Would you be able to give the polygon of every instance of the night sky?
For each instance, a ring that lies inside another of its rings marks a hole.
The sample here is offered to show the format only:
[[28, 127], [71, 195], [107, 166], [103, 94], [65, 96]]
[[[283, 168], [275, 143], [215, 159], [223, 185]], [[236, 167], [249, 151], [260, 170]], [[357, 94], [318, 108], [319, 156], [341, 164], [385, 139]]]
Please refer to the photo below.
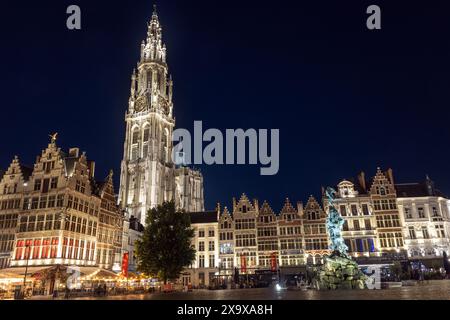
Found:
[[[156, 3], [168, 52], [168, 64], [174, 80], [174, 99], [177, 127], [192, 129], [194, 120], [202, 120], [204, 128], [268, 128], [280, 128], [280, 170], [277, 176], [259, 176], [259, 166], [199, 166], [204, 175], [206, 208], [213, 209], [217, 200], [230, 207], [231, 198], [245, 192], [252, 198], [266, 199], [278, 212], [287, 196], [293, 201], [306, 201], [309, 195], [320, 196], [320, 186], [337, 184], [340, 179], [354, 176], [362, 169], [369, 178], [375, 175], [376, 167], [393, 168], [396, 182], [414, 182], [423, 180], [428, 173], [443, 192], [450, 194], [449, 146], [450, 68], [450, 7], [443, 1], [274, 1], [270, 3], [259, 1], [164, 1]], [[145, 38], [153, 4], [152, 0], [134, 1], [60, 1], [27, 1], [3, 3], [0, 20], [1, 44], [1, 83], [0, 168], [6, 168], [16, 153], [25, 164], [31, 165], [48, 142], [48, 133], [59, 132], [58, 143], [64, 150], [78, 145], [97, 164], [96, 175], [101, 180], [112, 167], [118, 187], [125, 127], [124, 116], [128, 102], [131, 73], [139, 58], [140, 42]], [[71, 4], [80, 5], [82, 12], [82, 31], [69, 31], [66, 27], [66, 7]], [[382, 9], [382, 30], [370, 31], [366, 28], [366, 7], [377, 3]]]

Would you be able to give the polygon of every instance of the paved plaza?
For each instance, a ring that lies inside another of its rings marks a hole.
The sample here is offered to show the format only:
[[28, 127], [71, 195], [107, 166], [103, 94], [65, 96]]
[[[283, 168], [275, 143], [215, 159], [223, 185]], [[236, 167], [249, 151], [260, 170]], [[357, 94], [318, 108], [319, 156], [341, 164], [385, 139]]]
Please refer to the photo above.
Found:
[[[247, 289], [223, 290], [195, 290], [191, 292], [160, 293], [150, 294], [98, 297], [90, 297], [74, 298], [78, 300], [399, 300], [450, 300], [450, 281], [444, 280], [442, 281], [432, 281], [421, 283], [411, 286], [379, 290], [354, 290], [318, 291], [314, 290], [296, 291], [282, 290], [278, 291], [273, 288]], [[51, 297], [33, 297], [33, 299], [51, 299]]]

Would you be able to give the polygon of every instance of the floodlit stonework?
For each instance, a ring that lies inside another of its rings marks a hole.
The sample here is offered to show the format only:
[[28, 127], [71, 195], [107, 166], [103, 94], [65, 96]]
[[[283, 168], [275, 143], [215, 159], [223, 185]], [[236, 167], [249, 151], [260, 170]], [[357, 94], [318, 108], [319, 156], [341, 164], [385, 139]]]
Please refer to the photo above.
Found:
[[12, 267], [68, 265], [77, 266], [95, 266], [111, 270], [115, 264], [120, 266], [122, 251], [122, 232], [124, 217], [115, 200], [112, 170], [104, 181], [97, 181], [94, 176], [95, 166], [93, 161], [88, 160], [85, 153], [80, 153], [79, 148], [72, 148], [66, 153], [56, 145], [56, 135], [37, 158], [33, 168], [25, 166], [15, 157], [0, 181], [0, 239], [7, 239], [0, 242], [2, 251], [0, 268]]
[[145, 224], [146, 212], [165, 201], [175, 200], [178, 209], [189, 211], [204, 211], [203, 186], [203, 178], [201, 172], [185, 167], [179, 167], [174, 164], [172, 157], [173, 144], [172, 135], [175, 125], [175, 119], [173, 113], [173, 82], [168, 72], [168, 66], [166, 61], [167, 51], [162, 41], [162, 30], [155, 10], [148, 25], [147, 39], [141, 43], [141, 57], [136, 69], [132, 74], [129, 104], [125, 117], [126, 131], [121, 172], [119, 200], [121, 206], [126, 210], [128, 217], [134, 216], [139, 219], [141, 223]]

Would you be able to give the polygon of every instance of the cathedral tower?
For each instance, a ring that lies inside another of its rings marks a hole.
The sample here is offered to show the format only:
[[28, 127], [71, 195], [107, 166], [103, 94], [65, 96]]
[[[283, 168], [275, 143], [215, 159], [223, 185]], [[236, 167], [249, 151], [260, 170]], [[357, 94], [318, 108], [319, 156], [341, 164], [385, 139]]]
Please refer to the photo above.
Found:
[[168, 71], [168, 66], [166, 62], [166, 47], [162, 40], [162, 29], [155, 9], [148, 25], [147, 38], [141, 44], [140, 60], [131, 77], [131, 85], [128, 109], [125, 116], [126, 126], [126, 133], [123, 159], [121, 165], [121, 177], [119, 199], [121, 206], [126, 209], [128, 216], [135, 216], [145, 225], [146, 212], [164, 201], [175, 200], [178, 208], [187, 211], [198, 211], [203, 210], [203, 178], [200, 172], [187, 168], [177, 168], [172, 160], [172, 135], [175, 124], [172, 99], [173, 83]]

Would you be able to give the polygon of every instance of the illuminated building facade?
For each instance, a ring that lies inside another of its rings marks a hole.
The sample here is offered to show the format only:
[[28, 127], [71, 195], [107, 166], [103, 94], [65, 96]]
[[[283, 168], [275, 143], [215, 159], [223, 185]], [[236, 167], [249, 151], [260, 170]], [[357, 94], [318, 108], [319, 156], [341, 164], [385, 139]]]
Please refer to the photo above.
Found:
[[278, 217], [277, 216], [278, 230], [279, 251], [280, 257], [279, 262], [281, 266], [297, 266], [305, 264], [304, 244], [303, 243], [304, 239], [303, 234], [304, 234], [303, 225], [303, 206], [301, 202], [297, 202], [297, 208], [294, 208], [288, 199], [286, 199], [285, 203]]
[[[222, 212], [219, 204], [216, 211], [195, 213], [191, 213], [192, 224], [196, 232], [194, 243], [197, 252], [196, 259], [191, 268], [187, 269], [182, 279], [184, 284], [191, 283], [195, 286], [209, 286], [214, 278], [230, 283], [236, 272], [242, 275], [252, 275], [258, 273], [273, 273], [279, 270], [285, 273], [304, 271], [306, 263], [313, 264], [319, 264], [323, 262], [324, 255], [329, 254], [328, 245], [328, 238], [325, 223], [325, 213], [318, 202], [311, 196], [304, 209], [300, 201], [295, 208], [287, 198], [280, 213], [276, 214], [265, 200], [260, 207], [258, 200], [251, 201], [244, 193], [239, 200], [233, 199], [233, 209], [231, 213], [226, 206]], [[211, 264], [211, 257], [212, 253], [215, 257], [215, 264]], [[212, 240], [213, 233], [207, 230], [214, 230], [216, 240]], [[212, 242], [216, 244], [211, 247]]]
[[3, 217], [0, 231], [2, 235], [15, 235], [12, 247], [9, 241], [7, 250], [10, 250], [8, 263], [3, 262], [2, 267], [69, 265], [82, 266], [99, 266], [106, 269], [111, 269], [114, 263], [120, 263], [121, 257], [123, 216], [114, 199], [114, 191], [112, 185], [112, 172], [103, 184], [96, 182], [94, 178], [95, 163], [88, 160], [85, 153], [80, 153], [78, 148], [71, 148], [67, 154], [56, 145], [56, 136], [53, 136], [46, 149], [38, 156], [32, 169], [27, 168], [15, 157], [2, 179], [0, 183], [3, 193], [0, 202], [7, 201], [6, 210], [0, 210], [0, 216]]
[[329, 241], [326, 226], [326, 214], [317, 201], [313, 196], [310, 196], [305, 206], [303, 215], [304, 239], [304, 248], [306, 255], [306, 264], [319, 264], [323, 263], [323, 256], [330, 253], [329, 246]]
[[[374, 214], [371, 198], [365, 187], [364, 172], [358, 176], [358, 181], [354, 183], [345, 179], [337, 185], [336, 206], [345, 221], [342, 233], [346, 244], [349, 250], [349, 254], [354, 257], [366, 256], [364, 257], [379, 256], [377, 235], [376, 230], [376, 218]], [[328, 210], [328, 206], [326, 198], [324, 198], [324, 207]]]
[[200, 212], [190, 213], [191, 219], [191, 224], [194, 231], [194, 236], [192, 243], [196, 251], [196, 257], [191, 268], [188, 269], [182, 274], [181, 279], [183, 285], [193, 284], [198, 287], [208, 286], [212, 283], [212, 279], [217, 276], [220, 262], [219, 255], [219, 219], [217, 211], [209, 211], [207, 212]]
[[[450, 240], [449, 236], [450, 228], [450, 202], [446, 196], [436, 189], [433, 182], [427, 177], [425, 181], [420, 183], [407, 183], [395, 184], [392, 169], [383, 172], [378, 168], [375, 176], [370, 183], [365, 179], [365, 175], [362, 171], [356, 179], [343, 180], [337, 186], [336, 204], [345, 221], [343, 228], [343, 235], [351, 256], [358, 258], [380, 257], [390, 259], [435, 259], [439, 260], [444, 251], [450, 253]], [[325, 197], [323, 205], [327, 208]]]
[[425, 181], [421, 183], [414, 183], [396, 184], [395, 186], [397, 193], [397, 202], [403, 226], [403, 233], [405, 241], [405, 246], [411, 259], [434, 259], [441, 260], [444, 251], [450, 254], [450, 202], [440, 191], [435, 188], [433, 181], [427, 176]]
[[23, 194], [27, 185], [30, 176], [33, 169], [21, 164], [17, 156], [13, 160], [9, 167], [0, 178], [0, 269], [6, 268], [10, 265], [11, 257], [11, 252], [13, 251], [16, 231], [18, 224], [18, 220], [19, 214], [22, 210]]
[[119, 198], [120, 205], [125, 209], [128, 217], [134, 216], [139, 219], [141, 223], [145, 225], [146, 212], [151, 208], [155, 207], [165, 201], [174, 200], [178, 209], [194, 212], [204, 210], [203, 189], [203, 178], [200, 172], [186, 167], [179, 167], [175, 165], [172, 155], [173, 144], [172, 135], [175, 125], [175, 119], [173, 113], [173, 82], [168, 72], [168, 67], [166, 59], [167, 51], [162, 41], [162, 30], [155, 10], [148, 25], [147, 39], [142, 42], [140, 60], [131, 78], [131, 85], [128, 109], [125, 116], [126, 130], [121, 171]]

